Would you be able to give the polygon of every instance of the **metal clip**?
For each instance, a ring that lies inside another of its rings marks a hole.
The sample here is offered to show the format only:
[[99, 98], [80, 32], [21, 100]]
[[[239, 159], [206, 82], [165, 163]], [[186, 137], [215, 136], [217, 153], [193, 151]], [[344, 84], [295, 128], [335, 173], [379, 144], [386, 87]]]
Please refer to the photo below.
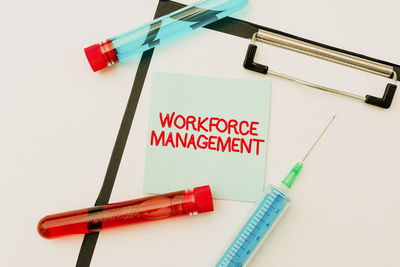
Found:
[[[253, 34], [250, 46], [249, 44], [243, 66], [247, 69], [264, 74], [268, 74], [283, 78], [303, 85], [317, 89], [350, 97], [364, 101], [366, 103], [384, 108], [389, 108], [392, 102], [397, 86], [397, 75], [392, 66], [379, 63], [366, 59], [344, 53], [293, 38], [264, 30], [260, 30]], [[382, 98], [369, 95], [363, 96], [309, 82], [298, 78], [273, 71], [267, 66], [254, 62], [255, 55], [257, 50], [256, 41], [262, 42], [268, 44], [281, 48], [311, 56], [360, 70], [388, 78], [392, 78], [393, 83], [388, 83]]]

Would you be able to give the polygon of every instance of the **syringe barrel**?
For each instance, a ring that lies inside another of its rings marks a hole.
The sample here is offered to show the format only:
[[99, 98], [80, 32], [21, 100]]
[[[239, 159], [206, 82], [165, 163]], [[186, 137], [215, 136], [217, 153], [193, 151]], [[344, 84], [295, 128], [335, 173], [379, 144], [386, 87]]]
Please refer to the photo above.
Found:
[[190, 190], [186, 190], [126, 201], [84, 209], [50, 215], [42, 218], [38, 224], [38, 231], [41, 236], [45, 238], [54, 238], [67, 235], [76, 234], [81, 234], [99, 231], [103, 229], [129, 224], [143, 222], [170, 217], [184, 215], [194, 215], [205, 212], [212, 211], [213, 207], [211, 192], [209, 186], [203, 186]]
[[250, 260], [277, 222], [288, 206], [290, 199], [282, 190], [275, 186], [269, 185], [265, 195], [247, 220], [235, 238], [216, 265], [216, 267], [228, 267], [245, 266]]
[[205, 0], [171, 13], [154, 20], [147, 24], [123, 34], [110, 38], [103, 42], [85, 48], [85, 53], [93, 71], [98, 71], [120, 61], [122, 61], [136, 54], [152, 48], [160, 44], [211, 23], [229, 15], [243, 8], [248, 2], [248, 0]]

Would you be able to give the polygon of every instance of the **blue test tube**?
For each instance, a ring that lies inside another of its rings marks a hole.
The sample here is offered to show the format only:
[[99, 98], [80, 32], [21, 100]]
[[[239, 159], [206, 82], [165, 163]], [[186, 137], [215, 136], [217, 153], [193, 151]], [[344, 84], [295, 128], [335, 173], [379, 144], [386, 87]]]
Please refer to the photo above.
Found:
[[176, 37], [183, 35], [218, 20], [231, 14], [247, 5], [248, 0], [204, 0], [161, 17], [145, 25], [132, 30], [126, 33], [110, 38], [103, 42], [91, 46], [84, 49], [85, 53], [90, 65], [95, 72], [102, 69], [110, 66], [118, 62], [123, 61], [136, 54], [147, 50]]

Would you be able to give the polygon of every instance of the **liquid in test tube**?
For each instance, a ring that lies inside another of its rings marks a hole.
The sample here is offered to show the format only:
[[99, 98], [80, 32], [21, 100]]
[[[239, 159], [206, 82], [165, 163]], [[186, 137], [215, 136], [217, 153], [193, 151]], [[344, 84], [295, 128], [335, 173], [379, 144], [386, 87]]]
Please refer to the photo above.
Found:
[[105, 41], [85, 48], [85, 53], [90, 65], [95, 72], [102, 69], [129, 58], [136, 54], [147, 50], [176, 37], [186, 34], [229, 15], [241, 9], [248, 4], [248, 0], [204, 0], [161, 17], [145, 25], [130, 31], [126, 33], [109, 38]]
[[45, 238], [55, 238], [68, 235], [77, 234], [82, 234], [100, 231], [100, 230], [124, 225], [147, 222], [154, 220], [185, 215], [193, 215], [206, 212], [213, 211], [213, 202], [209, 185], [191, 189], [148, 197], [83, 209], [66, 212], [57, 214], [49, 215], [41, 219], [37, 228], [40, 235]]

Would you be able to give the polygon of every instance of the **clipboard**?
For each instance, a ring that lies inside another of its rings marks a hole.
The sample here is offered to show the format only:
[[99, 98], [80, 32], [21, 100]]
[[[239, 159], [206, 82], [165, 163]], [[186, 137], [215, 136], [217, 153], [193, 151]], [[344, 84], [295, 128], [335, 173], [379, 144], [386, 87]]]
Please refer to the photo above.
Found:
[[[152, 57], [154, 48], [143, 53], [135, 76], [132, 88], [119, 130], [109, 162], [101, 190], [96, 200], [95, 205], [102, 205], [108, 203], [111, 195], [125, 147], [141, 93]], [[205, 28], [250, 40], [254, 39], [252, 45], [261, 39], [255, 39], [254, 34], [260, 31], [272, 32], [310, 44], [315, 45], [344, 54], [361, 58], [376, 63], [391, 67], [394, 72], [386, 78], [393, 79], [393, 83], [399, 79], [400, 75], [400, 66], [395, 64], [326, 45], [275, 30], [249, 22], [229, 17], [223, 19], [206, 26]], [[99, 233], [94, 233], [86, 234], [82, 243], [77, 261], [76, 266], [89, 266], [94, 252]], [[255, 49], [249, 47], [247, 53], [243, 53], [244, 57], [244, 66], [252, 71], [256, 71], [261, 73], [265, 72], [266, 66], [255, 62], [254, 59], [257, 48]], [[171, 1], [160, 0], [155, 14], [155, 18], [162, 16], [185, 6], [186, 5]], [[370, 98], [371, 102], [375, 102], [377, 106], [387, 105], [387, 100], [394, 97], [395, 88], [392, 85], [390, 89], [386, 88], [387, 94], [382, 98], [376, 97], [376, 99]], [[153, 34], [147, 38], [154, 38], [157, 36]]]

